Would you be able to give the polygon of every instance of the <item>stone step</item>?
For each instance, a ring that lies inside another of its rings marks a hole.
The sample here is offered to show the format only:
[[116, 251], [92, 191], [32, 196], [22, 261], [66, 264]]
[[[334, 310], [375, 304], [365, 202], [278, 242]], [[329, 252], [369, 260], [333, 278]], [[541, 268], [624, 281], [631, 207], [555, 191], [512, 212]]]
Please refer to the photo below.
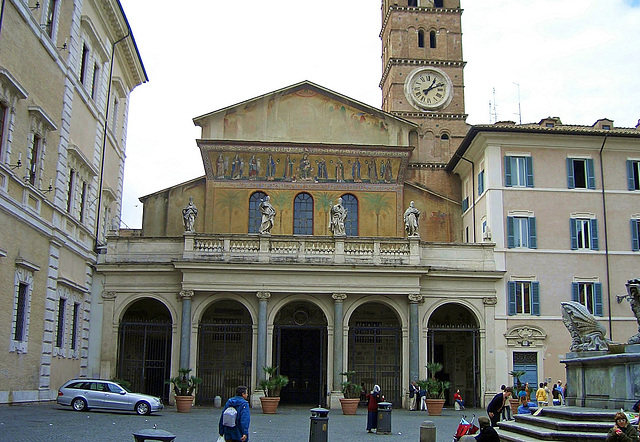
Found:
[[501, 422], [500, 427], [521, 424], [519, 423], [534, 425], [558, 431], [576, 431], [587, 432], [606, 433], [612, 425], [612, 420], [604, 421], [573, 420], [563, 419], [558, 419], [556, 416], [543, 414], [536, 416], [530, 414], [526, 415], [515, 415], [515, 422]]
[[554, 417], [558, 419], [562, 419], [574, 421], [578, 420], [582, 421], [601, 422], [606, 422], [613, 425], [613, 417], [618, 410], [599, 409], [573, 406], [555, 406], [553, 407], [544, 407], [541, 414], [547, 416]]
[[510, 425], [502, 425], [497, 430], [501, 441], [526, 442], [543, 440], [547, 440], [569, 442], [581, 442], [604, 441], [608, 433], [599, 433], [576, 431], [568, 431], [556, 430], [529, 424], [521, 423], [505, 422]]

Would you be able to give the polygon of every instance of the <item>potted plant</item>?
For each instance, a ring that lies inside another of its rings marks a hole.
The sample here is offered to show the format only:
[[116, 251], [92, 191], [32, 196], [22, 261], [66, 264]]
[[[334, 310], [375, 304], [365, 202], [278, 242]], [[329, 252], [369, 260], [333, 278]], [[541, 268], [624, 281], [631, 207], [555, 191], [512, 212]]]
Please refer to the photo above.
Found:
[[260, 397], [263, 414], [275, 414], [280, 400], [280, 395], [281, 389], [289, 383], [288, 377], [277, 373], [278, 371], [278, 367], [271, 367], [267, 366], [262, 368], [266, 375], [266, 379], [260, 381], [259, 384], [260, 388], [264, 391], [264, 397]]
[[352, 379], [355, 374], [355, 370], [339, 373], [346, 378], [341, 384], [344, 398], [340, 398], [340, 401], [343, 415], [355, 415], [360, 399], [360, 393], [363, 391], [361, 386], [353, 382]]
[[436, 373], [442, 370], [443, 366], [441, 363], [433, 362], [426, 365], [427, 369], [430, 376], [427, 380], [419, 381], [418, 385], [426, 391], [426, 398], [425, 400], [428, 412], [430, 416], [437, 415], [441, 415], [442, 410], [445, 401], [444, 396], [445, 390], [450, 387], [450, 382], [446, 381], [442, 381], [435, 378]]
[[511, 396], [509, 399], [510, 406], [511, 408], [512, 414], [517, 414], [519, 403], [518, 393], [523, 389], [521, 380], [520, 378], [526, 374], [526, 371], [520, 370], [514, 370], [508, 373], [514, 378], [514, 388]]
[[202, 379], [189, 374], [193, 370], [189, 368], [180, 368], [178, 371], [178, 376], [172, 378], [166, 381], [167, 384], [172, 384], [175, 396], [177, 411], [180, 412], [190, 412], [193, 402], [193, 393], [198, 384], [202, 384]]

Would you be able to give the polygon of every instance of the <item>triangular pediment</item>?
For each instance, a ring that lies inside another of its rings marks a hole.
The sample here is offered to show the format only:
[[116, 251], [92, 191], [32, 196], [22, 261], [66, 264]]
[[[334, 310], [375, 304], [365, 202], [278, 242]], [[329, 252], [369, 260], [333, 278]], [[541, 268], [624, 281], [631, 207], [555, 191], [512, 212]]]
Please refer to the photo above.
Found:
[[406, 146], [408, 142], [408, 134], [415, 124], [320, 86], [308, 81], [296, 84], [225, 108], [194, 118], [194, 123], [202, 128], [202, 139], [274, 142], [289, 142], [397, 146]]

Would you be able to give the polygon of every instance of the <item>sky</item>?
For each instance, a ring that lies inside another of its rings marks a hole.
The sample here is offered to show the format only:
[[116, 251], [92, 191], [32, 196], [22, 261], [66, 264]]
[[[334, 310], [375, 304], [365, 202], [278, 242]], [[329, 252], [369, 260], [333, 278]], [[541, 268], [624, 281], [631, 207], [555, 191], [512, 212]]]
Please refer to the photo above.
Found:
[[[380, 109], [381, 105], [381, 0], [328, 0], [308, 2], [297, 0], [189, 0], [179, 3], [168, 0], [121, 0], [150, 81], [137, 87], [131, 94], [128, 127], [121, 227], [141, 228], [143, 207], [138, 198], [204, 175], [201, 155], [195, 141], [201, 133], [192, 120], [196, 117], [306, 80]], [[495, 121], [536, 122], [548, 116], [560, 117], [563, 123], [590, 125], [602, 117], [614, 120], [614, 127], [635, 127], [640, 117], [640, 0], [461, 0], [462, 14], [465, 102], [468, 124], [487, 124]]]

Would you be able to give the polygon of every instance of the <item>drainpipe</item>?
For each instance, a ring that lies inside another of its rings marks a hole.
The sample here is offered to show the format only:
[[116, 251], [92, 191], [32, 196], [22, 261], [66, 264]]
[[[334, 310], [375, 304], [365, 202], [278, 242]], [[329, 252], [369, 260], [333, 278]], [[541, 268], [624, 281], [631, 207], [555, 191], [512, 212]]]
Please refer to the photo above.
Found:
[[472, 204], [472, 209], [473, 231], [473, 242], [476, 243], [476, 220], [475, 197], [475, 166], [473, 162], [459, 155], [455, 155], [461, 159], [471, 164], [472, 172], [472, 191], [470, 204]]
[[107, 253], [104, 244], [100, 244], [99, 239], [101, 212], [101, 207], [103, 187], [104, 168], [108, 120], [108, 115], [110, 104], [110, 97], [112, 82], [114, 58], [115, 58], [115, 46], [131, 36], [131, 31], [129, 26], [127, 26], [127, 34], [112, 44], [112, 48], [109, 73], [108, 90], [106, 100], [105, 119], [103, 129], [103, 139], [101, 156], [98, 199], [96, 212], [95, 243], [94, 251], [96, 254]]
[[606, 206], [604, 174], [603, 159], [603, 151], [607, 138], [607, 134], [605, 134], [599, 154], [600, 169], [602, 180], [602, 201], [603, 211], [604, 229], [605, 251], [606, 270], [607, 288], [608, 310], [608, 318], [610, 339], [613, 339], [611, 312], [611, 297], [610, 274], [609, 252], [608, 245], [607, 213]]

